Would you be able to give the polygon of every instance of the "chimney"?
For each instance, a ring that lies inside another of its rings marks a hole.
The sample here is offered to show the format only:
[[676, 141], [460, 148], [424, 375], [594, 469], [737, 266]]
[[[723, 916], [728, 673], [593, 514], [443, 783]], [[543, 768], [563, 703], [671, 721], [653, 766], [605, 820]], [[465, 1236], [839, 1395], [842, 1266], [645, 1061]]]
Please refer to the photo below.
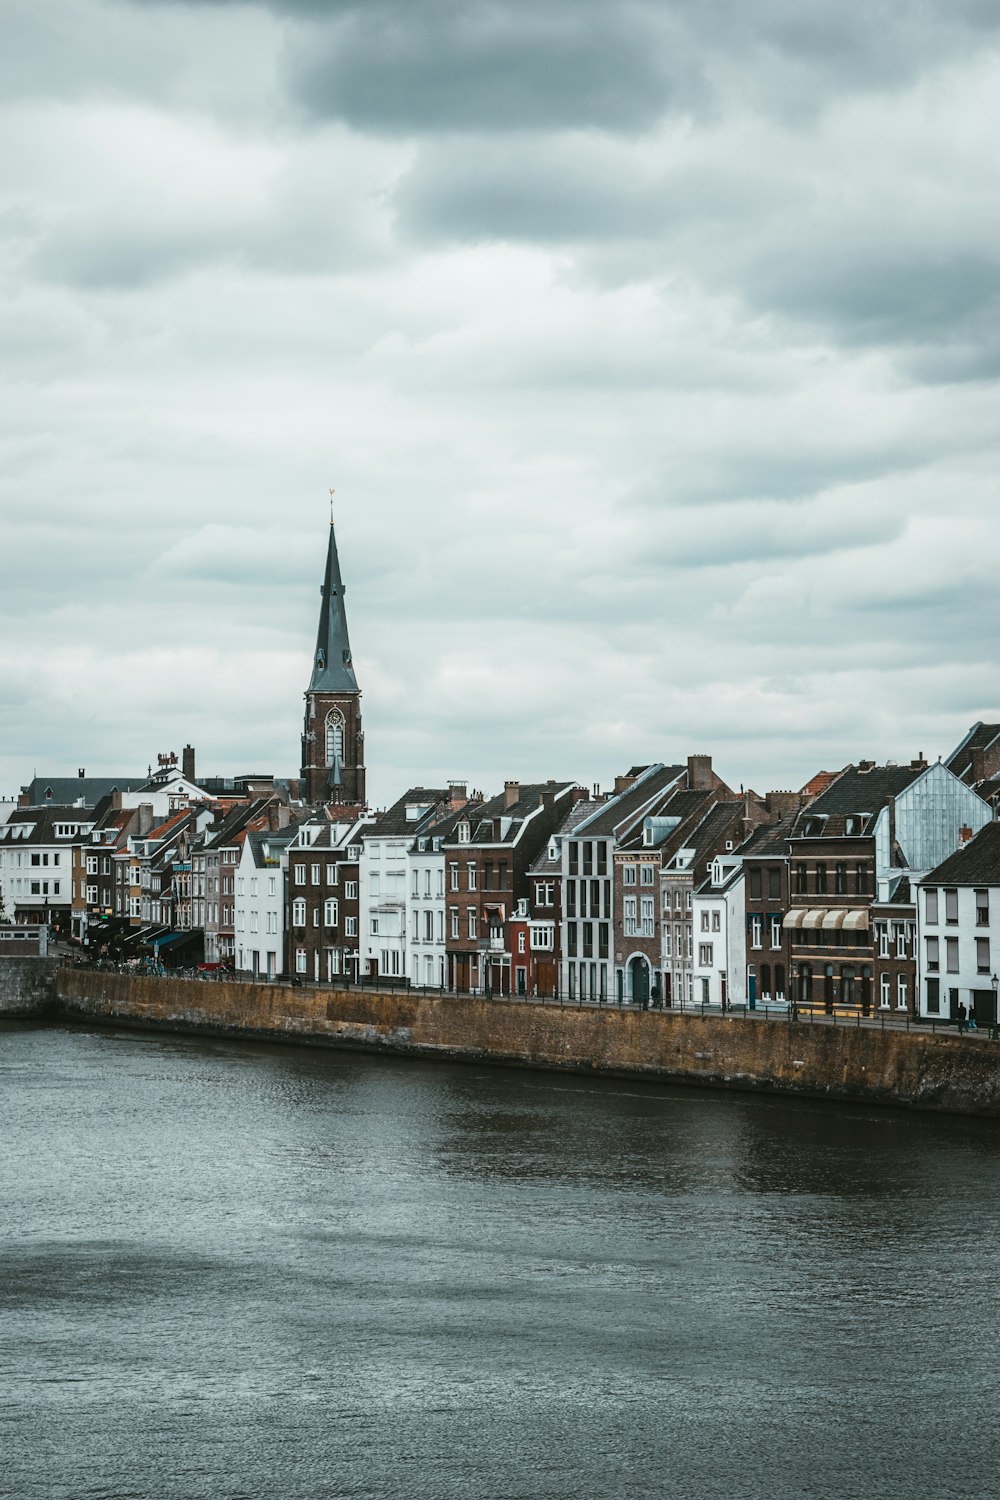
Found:
[[962, 848], [970, 842], [973, 837], [973, 831], [971, 827], [967, 825], [963, 825], [959, 830], [959, 848]]
[[195, 750], [191, 745], [187, 745], [183, 748], [182, 755], [182, 773], [185, 779], [191, 782], [195, 782]]
[[448, 785], [449, 794], [448, 798], [450, 810], [457, 811], [464, 807], [468, 801], [467, 783], [459, 781], [450, 781]]
[[78, 779], [85, 779], [85, 768], [78, 768]]
[[148, 803], [138, 805], [136, 832], [140, 837], [149, 833], [153, 825], [154, 820], [153, 805]]
[[553, 809], [555, 801], [555, 795], [553, 791], [549, 790], [543, 790], [540, 795], [540, 806], [546, 810], [550, 811]]
[[506, 781], [504, 786], [505, 808], [508, 811], [514, 807], [520, 799], [521, 788], [519, 781]]
[[876, 764], [874, 760], [860, 760], [857, 767], [859, 773], [867, 773], [873, 770]]
[[710, 790], [713, 784], [712, 759], [710, 755], [694, 755], [688, 757], [688, 790]]
[[619, 794], [625, 792], [635, 784], [635, 777], [627, 775], [616, 775], [614, 783], [614, 794]]
[[910, 764], [910, 768], [916, 770], [921, 771], [927, 768], [927, 762], [920, 751], [917, 757], [911, 760]]
[[600, 784], [595, 782], [593, 785], [592, 794], [592, 799], [596, 802], [601, 800]]

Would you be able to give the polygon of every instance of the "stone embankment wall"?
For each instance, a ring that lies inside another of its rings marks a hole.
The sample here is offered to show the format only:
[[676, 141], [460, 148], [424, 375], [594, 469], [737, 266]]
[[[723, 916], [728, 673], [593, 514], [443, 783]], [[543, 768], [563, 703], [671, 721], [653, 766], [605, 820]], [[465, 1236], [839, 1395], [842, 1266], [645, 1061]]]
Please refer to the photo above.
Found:
[[288, 1040], [447, 1059], [574, 1070], [697, 1085], [757, 1089], [967, 1114], [1000, 1115], [1000, 1044], [982, 1038], [832, 1026], [652, 1012], [584, 1009], [394, 992], [297, 989], [281, 986], [154, 979], [64, 969], [58, 977], [58, 1011], [63, 1018]]
[[0, 961], [0, 1019], [43, 1019], [51, 1015], [55, 1006], [56, 978], [59, 969], [58, 961], [51, 958], [27, 957], [4, 957]]

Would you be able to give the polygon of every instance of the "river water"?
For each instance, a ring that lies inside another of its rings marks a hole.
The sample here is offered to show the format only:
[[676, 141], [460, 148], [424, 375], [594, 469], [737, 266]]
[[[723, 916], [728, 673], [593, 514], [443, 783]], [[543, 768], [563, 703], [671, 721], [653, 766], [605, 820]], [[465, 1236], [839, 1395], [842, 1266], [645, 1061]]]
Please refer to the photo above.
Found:
[[1000, 1124], [853, 1107], [163, 1036], [7, 1027], [0, 1039], [0, 1495], [31, 1500], [331, 1500], [335, 1497], [561, 1500], [565, 1497], [981, 1498], [999, 1493], [1000, 1327], [996, 1266], [1000, 1212]]

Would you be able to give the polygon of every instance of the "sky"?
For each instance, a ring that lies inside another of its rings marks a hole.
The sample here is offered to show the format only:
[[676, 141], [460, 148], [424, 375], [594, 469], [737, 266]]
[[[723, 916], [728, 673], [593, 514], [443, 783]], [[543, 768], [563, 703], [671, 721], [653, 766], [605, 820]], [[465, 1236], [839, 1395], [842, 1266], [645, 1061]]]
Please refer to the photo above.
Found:
[[977, 719], [1000, 719], [998, 446], [1000, 442], [1000, 9], [993, 0], [893, 0], [864, 8], [833, 0], [260, 0], [3, 0], [0, 153], [0, 796], [34, 774], [132, 774], [190, 741], [203, 774], [298, 773], [302, 705], [315, 637], [331, 489], [366, 731], [369, 796], [384, 805], [408, 786], [461, 777], [490, 794], [509, 778], [607, 783], [628, 766], [708, 752], [729, 784], [783, 789], [852, 760], [945, 755]]

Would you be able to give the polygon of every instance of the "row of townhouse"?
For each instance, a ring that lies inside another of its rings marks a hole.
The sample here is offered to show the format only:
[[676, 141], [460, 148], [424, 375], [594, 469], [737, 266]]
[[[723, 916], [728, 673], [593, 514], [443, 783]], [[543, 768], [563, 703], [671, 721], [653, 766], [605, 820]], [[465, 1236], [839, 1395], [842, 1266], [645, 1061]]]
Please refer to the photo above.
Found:
[[776, 822], [753, 832], [739, 847], [716, 859], [694, 894], [695, 953], [694, 998], [697, 1004], [793, 1005], [801, 1010], [916, 1013], [919, 1009], [918, 889], [933, 870], [992, 821], [991, 804], [940, 762], [929, 766], [920, 756], [905, 767], [864, 762], [847, 767], [796, 811], [787, 805]]

